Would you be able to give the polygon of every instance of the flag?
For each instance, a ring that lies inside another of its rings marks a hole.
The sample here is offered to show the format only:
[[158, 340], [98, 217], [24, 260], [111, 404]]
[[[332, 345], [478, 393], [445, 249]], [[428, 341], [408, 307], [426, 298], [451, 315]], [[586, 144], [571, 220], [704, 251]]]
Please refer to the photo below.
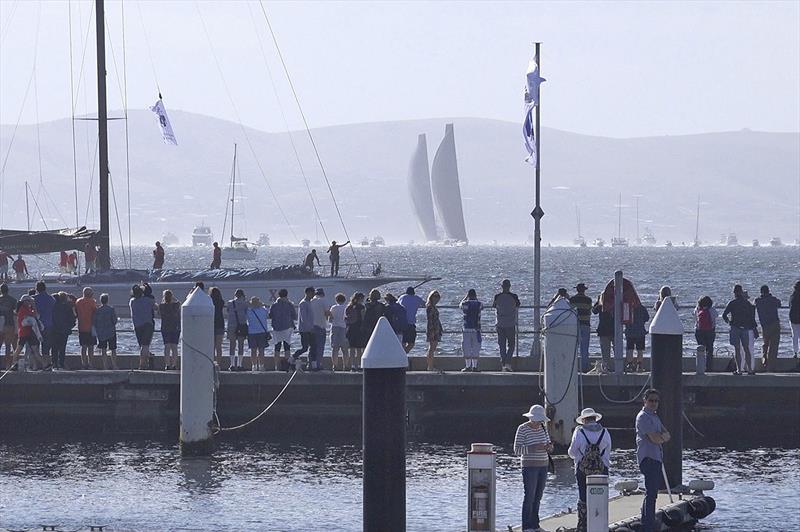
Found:
[[529, 63], [528, 69], [526, 75], [525, 99], [525, 103], [528, 104], [538, 105], [539, 101], [539, 89], [542, 82], [547, 81], [539, 76], [538, 57], [535, 56]]
[[172, 145], [178, 145], [178, 144], [164, 106], [162, 99], [159, 96], [159, 99], [154, 106], [150, 107], [150, 110], [156, 114], [164, 143]]
[[529, 155], [525, 160], [527, 162], [535, 166], [536, 162], [536, 147], [534, 125], [533, 111], [535, 107], [534, 103], [529, 103], [526, 107], [526, 112], [523, 124], [523, 132], [525, 147]]

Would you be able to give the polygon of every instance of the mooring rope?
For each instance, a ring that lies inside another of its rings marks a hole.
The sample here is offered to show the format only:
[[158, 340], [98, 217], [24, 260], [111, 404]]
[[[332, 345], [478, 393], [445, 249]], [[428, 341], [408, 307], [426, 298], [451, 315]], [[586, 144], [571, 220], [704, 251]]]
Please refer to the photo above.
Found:
[[[282, 389], [270, 404], [256, 416], [250, 420], [242, 424], [232, 427], [224, 427], [218, 426], [213, 434], [218, 434], [224, 431], [232, 431], [242, 429], [255, 422], [268, 412], [277, 402], [291, 383], [294, 378], [300, 370], [296, 369], [295, 370], [290, 377]], [[216, 408], [214, 414], [218, 424], [220, 424], [217, 416], [216, 418]]]

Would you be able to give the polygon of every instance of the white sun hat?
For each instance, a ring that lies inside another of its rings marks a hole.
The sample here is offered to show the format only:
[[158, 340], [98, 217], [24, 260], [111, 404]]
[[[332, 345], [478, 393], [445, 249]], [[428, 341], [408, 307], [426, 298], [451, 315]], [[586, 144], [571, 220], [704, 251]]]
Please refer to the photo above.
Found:
[[595, 418], [595, 421], [599, 421], [603, 416], [591, 408], [586, 408], [582, 410], [580, 415], [575, 419], [576, 423], [583, 425], [585, 422], [586, 418], [592, 417]]
[[551, 420], [546, 416], [544, 407], [540, 405], [536, 404], [530, 407], [530, 411], [522, 414], [522, 415], [529, 418], [531, 421], [542, 422], [547, 422]]

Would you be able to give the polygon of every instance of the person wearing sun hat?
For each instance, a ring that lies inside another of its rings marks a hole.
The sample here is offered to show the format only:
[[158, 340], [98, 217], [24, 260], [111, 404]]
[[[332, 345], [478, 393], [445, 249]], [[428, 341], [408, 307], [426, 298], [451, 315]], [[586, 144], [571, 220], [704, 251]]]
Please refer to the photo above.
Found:
[[578, 510], [578, 519], [577, 532], [585, 532], [587, 528], [586, 483], [586, 476], [598, 474], [607, 475], [610, 466], [611, 440], [610, 434], [599, 422], [603, 415], [590, 408], [584, 408], [581, 413], [575, 420], [578, 425], [573, 432], [568, 454], [573, 459], [575, 466], [575, 474], [578, 486], [579, 501], [577, 506]]
[[546, 414], [543, 406], [536, 404], [531, 406], [528, 412], [521, 414], [529, 420], [518, 426], [514, 441], [514, 454], [519, 456], [523, 475], [524, 495], [522, 510], [522, 532], [537, 532], [542, 530], [539, 526], [539, 508], [547, 477], [548, 453], [554, 449], [545, 424], [550, 421]]

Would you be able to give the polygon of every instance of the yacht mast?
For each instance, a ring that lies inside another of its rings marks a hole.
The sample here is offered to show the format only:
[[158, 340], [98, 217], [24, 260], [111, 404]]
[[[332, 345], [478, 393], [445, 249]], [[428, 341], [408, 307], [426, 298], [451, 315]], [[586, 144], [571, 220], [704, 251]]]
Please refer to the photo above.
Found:
[[696, 220], [696, 228], [694, 242], [695, 245], [699, 245], [699, 227], [700, 205], [700, 199], [698, 195], [697, 205]]
[[106, 270], [111, 268], [110, 253], [109, 193], [108, 141], [107, 136], [107, 119], [105, 48], [105, 31], [104, 0], [95, 0], [96, 15], [97, 81], [98, 109], [98, 147], [99, 161], [100, 227], [98, 238], [99, 249], [98, 258], [98, 265], [100, 270]]
[[234, 147], [234, 151], [233, 164], [232, 177], [231, 200], [231, 229], [230, 244], [232, 248], [234, 244], [234, 229], [235, 207], [235, 195], [236, 173], [237, 151], [237, 145], [235, 142]]
[[621, 216], [622, 210], [621, 197], [621, 193], [619, 194], [618, 209], [618, 239], [622, 238], [621, 237]]

